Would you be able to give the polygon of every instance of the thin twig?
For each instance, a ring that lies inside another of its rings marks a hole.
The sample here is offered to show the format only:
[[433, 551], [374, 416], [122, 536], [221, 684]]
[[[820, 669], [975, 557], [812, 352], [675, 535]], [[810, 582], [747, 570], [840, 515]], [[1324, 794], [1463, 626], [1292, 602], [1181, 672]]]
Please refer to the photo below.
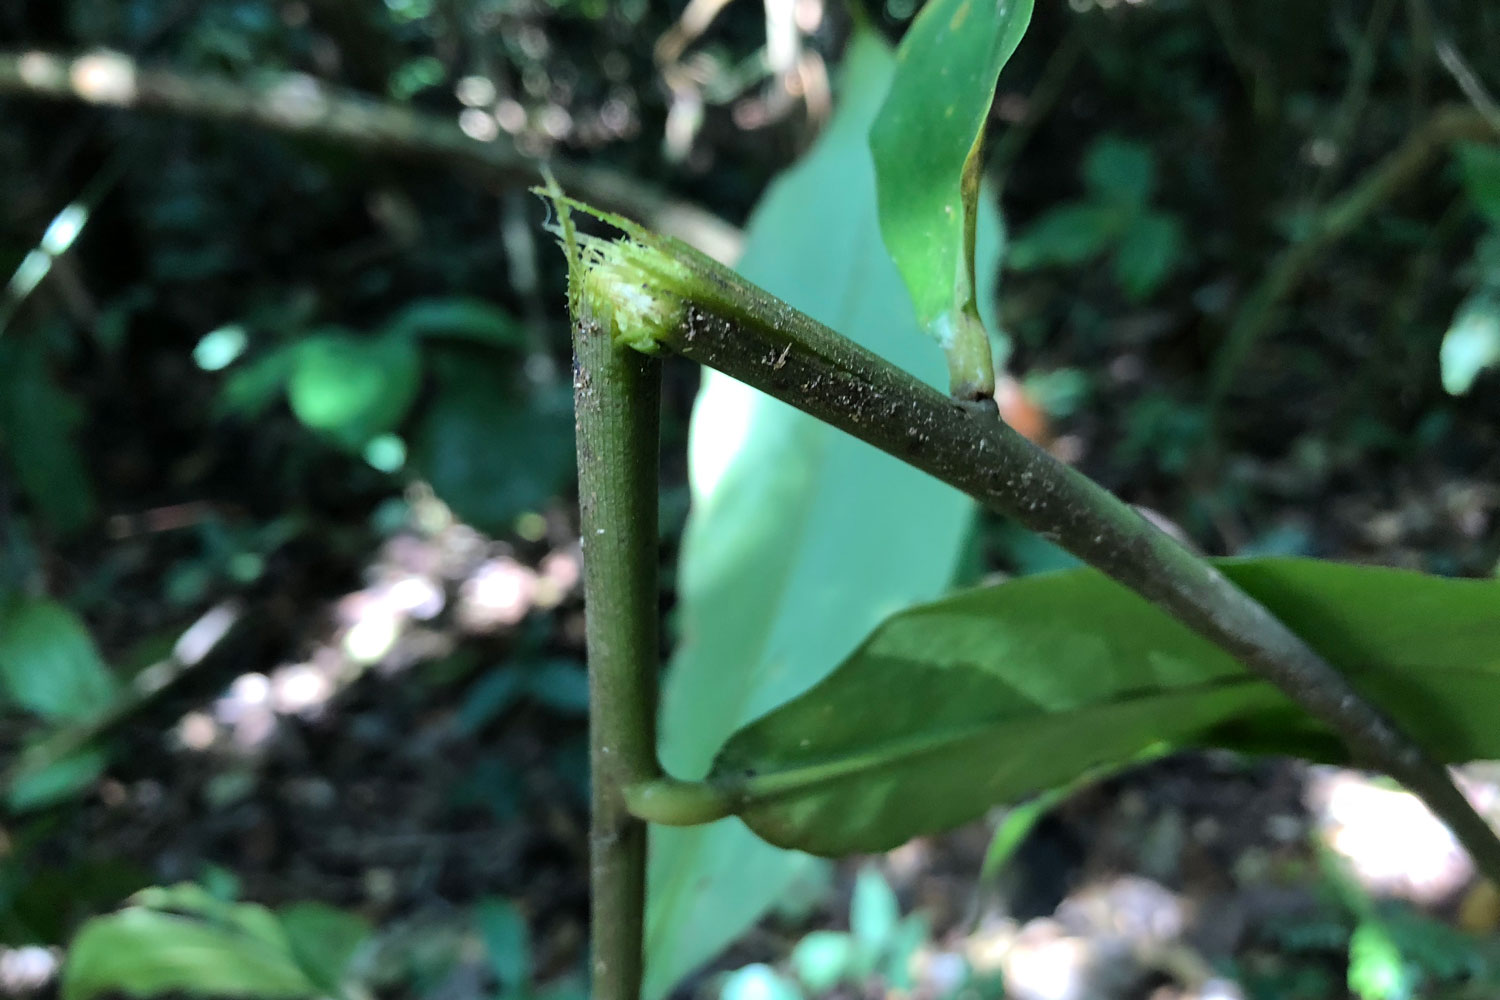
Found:
[[[75, 58], [44, 52], [0, 53], [0, 95], [60, 100], [170, 114], [220, 123], [242, 123], [272, 131], [394, 155], [428, 157], [468, 166], [484, 176], [509, 183], [535, 183], [541, 162], [523, 154], [502, 135], [486, 142], [462, 132], [455, 117], [445, 117], [379, 101], [328, 86], [308, 75], [282, 72], [258, 76], [254, 83], [241, 83], [221, 76], [143, 69], [126, 54], [102, 50]], [[627, 209], [723, 260], [734, 256], [741, 240], [738, 230], [703, 209], [674, 198], [650, 184], [600, 166], [553, 159], [549, 165], [561, 183], [605, 204]]]
[[1500, 107], [1487, 91], [1476, 74], [1451, 40], [1444, 38], [1435, 42], [1435, 48], [1442, 66], [1448, 71], [1471, 104], [1489, 123], [1493, 129], [1500, 132]]

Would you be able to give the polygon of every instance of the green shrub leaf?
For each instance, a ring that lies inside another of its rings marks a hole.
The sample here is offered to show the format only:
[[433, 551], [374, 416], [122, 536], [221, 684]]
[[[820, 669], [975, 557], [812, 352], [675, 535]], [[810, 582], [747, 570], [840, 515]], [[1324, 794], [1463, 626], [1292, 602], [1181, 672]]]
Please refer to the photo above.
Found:
[[[932, 0], [918, 14], [900, 45], [894, 77], [868, 137], [876, 172], [880, 232], [910, 293], [920, 325], [939, 338], [950, 357], [950, 377], [956, 381], [963, 364], [954, 357], [966, 350], [981, 352], [988, 368], [988, 343], [975, 311], [975, 223], [978, 204], [980, 143], [999, 74], [1023, 36], [1032, 16], [1033, 0]], [[967, 348], [958, 338], [974, 340]]]
[[311, 981], [328, 995], [343, 995], [351, 964], [356, 954], [370, 937], [372, 928], [364, 919], [343, 909], [313, 900], [289, 904], [279, 909], [276, 914], [285, 932], [292, 956]]
[[1156, 184], [1155, 162], [1151, 149], [1142, 143], [1113, 136], [1105, 136], [1094, 142], [1085, 158], [1082, 174], [1086, 186], [1097, 200], [1117, 205], [1129, 210], [1139, 211], [1145, 208], [1155, 190]]
[[307, 427], [325, 434], [349, 449], [363, 448], [372, 438], [396, 428], [405, 416], [420, 386], [421, 360], [417, 346], [409, 339], [401, 336], [366, 337], [343, 331], [328, 331], [312, 337], [300, 344], [287, 386], [288, 398], [293, 412]]
[[1466, 191], [1477, 209], [1493, 222], [1500, 223], [1500, 146], [1471, 143], [1461, 143], [1456, 148], [1460, 171]]
[[[1158, 747], [1207, 745], [1343, 761], [1343, 744], [1273, 687], [1248, 675], [1226, 653], [1094, 570], [1078, 570], [1033, 577], [967, 592], [892, 616], [824, 682], [733, 736], [715, 763], [716, 780], [743, 783], [752, 803], [740, 815], [756, 832], [772, 843], [825, 855], [875, 851], [969, 820], [994, 804], [1016, 800]], [[1500, 756], [1500, 581], [1448, 581], [1407, 572], [1289, 559], [1225, 562], [1224, 571], [1326, 656], [1440, 758], [1449, 762]]]
[[1140, 215], [1130, 223], [1114, 253], [1114, 272], [1117, 283], [1128, 298], [1136, 302], [1143, 301], [1158, 289], [1179, 261], [1183, 247], [1182, 228], [1174, 216], [1153, 212]]
[[[17, 483], [51, 528], [63, 536], [82, 530], [94, 516], [96, 507], [93, 483], [85, 464], [85, 454], [75, 435], [85, 416], [83, 403], [59, 385], [53, 375], [41, 336], [0, 338], [0, 447], [0, 464], [7, 457]], [[0, 475], [5, 475], [4, 463], [0, 465]]]
[[542, 506], [574, 477], [574, 449], [571, 392], [562, 384], [538, 387], [520, 386], [475, 351], [455, 345], [429, 352], [438, 392], [416, 423], [409, 456], [409, 467], [429, 483], [437, 494], [463, 521], [491, 534], [510, 530], [517, 515]]
[[[958, 493], [817, 421], [714, 372], [706, 372], [693, 418], [689, 452], [694, 504], [685, 536], [678, 581], [681, 640], [663, 690], [661, 755], [674, 775], [703, 777], [726, 734], [801, 692], [822, 677], [890, 611], [941, 592], [951, 580], [973, 507]], [[864, 345], [926, 378], [942, 377], [937, 357], [913, 331], [913, 308], [880, 241], [865, 134], [894, 63], [888, 49], [871, 35], [861, 35], [852, 43], [841, 78], [839, 112], [811, 155], [776, 181], [751, 220], [741, 273], [814, 317], [861, 339]], [[648, 902], [646, 994], [656, 998], [744, 932], [817, 863], [805, 855], [780, 852], [758, 842], [741, 824], [730, 819], [701, 829], [653, 829]], [[993, 268], [998, 229], [991, 216], [981, 215], [980, 245]]]
[[8, 698], [28, 711], [53, 721], [74, 720], [93, 716], [110, 705], [118, 690], [118, 684], [103, 662], [84, 623], [71, 610], [56, 602], [44, 599], [24, 599], [0, 607], [0, 681]]

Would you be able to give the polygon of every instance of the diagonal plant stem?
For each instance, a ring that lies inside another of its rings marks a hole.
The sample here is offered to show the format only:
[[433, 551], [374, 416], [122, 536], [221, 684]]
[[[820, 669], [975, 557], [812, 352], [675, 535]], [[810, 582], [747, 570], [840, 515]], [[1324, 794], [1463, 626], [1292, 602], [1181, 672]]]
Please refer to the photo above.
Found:
[[661, 776], [656, 756], [657, 681], [660, 655], [658, 636], [658, 516], [660, 361], [616, 342], [572, 291], [577, 274], [570, 266], [570, 295], [574, 316], [574, 381], [589, 680], [591, 805], [590, 850], [592, 997], [596, 1000], [638, 1000], [642, 980], [647, 826], [626, 807], [624, 788]]
[[[1458, 790], [1445, 769], [1354, 688], [1343, 675], [1266, 609], [1208, 564], [1092, 480], [1049, 455], [999, 420], [969, 409], [683, 245], [613, 217], [600, 216], [629, 235], [616, 243], [586, 237], [576, 258], [578, 310], [601, 317], [616, 338], [649, 352], [665, 349], [734, 377], [929, 473], [1049, 539], [1142, 596], [1231, 654], [1341, 735], [1358, 759], [1399, 779], [1443, 818], [1489, 878], [1500, 882], [1500, 840]], [[689, 790], [670, 782], [663, 787], [669, 795]], [[714, 802], [697, 802], [711, 813]]]

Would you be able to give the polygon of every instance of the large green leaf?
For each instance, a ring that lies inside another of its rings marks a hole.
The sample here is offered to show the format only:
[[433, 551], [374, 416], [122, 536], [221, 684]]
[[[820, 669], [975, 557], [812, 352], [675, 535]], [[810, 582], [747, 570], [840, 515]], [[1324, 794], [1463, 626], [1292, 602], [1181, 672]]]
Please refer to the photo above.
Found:
[[965, 363], [954, 356], [968, 349], [987, 351], [988, 345], [974, 311], [975, 290], [974, 225], [979, 197], [979, 148], [1000, 71], [1018, 45], [1030, 21], [1034, 0], [932, 0], [919, 13], [902, 41], [893, 81], [868, 135], [876, 173], [881, 235], [911, 294], [920, 325], [938, 337], [949, 357], [954, 380]]
[[[690, 455], [694, 505], [685, 537], [679, 580], [681, 641], [663, 691], [662, 756], [673, 774], [701, 778], [728, 733], [809, 687], [852, 650], [874, 624], [894, 610], [937, 594], [951, 581], [972, 505], [955, 491], [726, 377], [708, 371], [693, 417]], [[881, 247], [874, 210], [873, 173], [864, 138], [894, 62], [883, 43], [862, 34], [852, 43], [841, 78], [839, 112], [813, 153], [774, 184], [752, 218], [741, 273], [805, 311], [928, 380], [942, 370], [920, 337], [898, 274]], [[660, 998], [684, 973], [711, 958], [814, 869], [813, 858], [772, 850], [733, 819], [700, 829], [653, 829], [649, 885], [647, 995]], [[988, 274], [995, 267], [999, 225], [985, 214], [980, 236]]]
[[54, 721], [88, 718], [110, 705], [119, 687], [102, 660], [84, 623], [70, 609], [47, 599], [23, 599], [0, 605], [0, 684], [6, 697], [26, 710]]
[[298, 964], [287, 928], [264, 906], [220, 902], [195, 885], [143, 890], [125, 910], [89, 921], [72, 941], [62, 976], [61, 1000], [81, 1000], [122, 993], [140, 998], [174, 994], [276, 998], [314, 997], [327, 993]]
[[[1096, 767], [1124, 761], [1154, 746], [1212, 745], [1253, 752], [1278, 752], [1336, 761], [1344, 759], [1340, 742], [1270, 685], [1251, 677], [1227, 654], [1093, 569], [1033, 577], [968, 592], [893, 616], [823, 683], [733, 736], [714, 764], [715, 779], [743, 783], [754, 804], [740, 815], [771, 843], [826, 854], [879, 850], [972, 819], [990, 806], [1039, 792]], [[1445, 762], [1500, 756], [1500, 582], [1447, 580], [1399, 571], [1290, 559], [1225, 562], [1224, 571], [1295, 630]]]

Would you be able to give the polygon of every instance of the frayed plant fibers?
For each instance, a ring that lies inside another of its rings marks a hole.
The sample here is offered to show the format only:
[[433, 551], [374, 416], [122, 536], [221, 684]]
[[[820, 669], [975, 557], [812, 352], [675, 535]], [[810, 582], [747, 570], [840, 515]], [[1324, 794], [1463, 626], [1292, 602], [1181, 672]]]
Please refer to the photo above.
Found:
[[[681, 322], [686, 310], [685, 301], [693, 286], [693, 271], [661, 248], [650, 232], [624, 219], [567, 198], [550, 180], [547, 188], [536, 191], [549, 199], [557, 213], [557, 222], [546, 227], [557, 235], [567, 256], [569, 269], [569, 304], [576, 321], [593, 320], [618, 343], [645, 353], [658, 353], [661, 342]], [[609, 240], [576, 232], [570, 215], [575, 207], [623, 231], [621, 238]]]

